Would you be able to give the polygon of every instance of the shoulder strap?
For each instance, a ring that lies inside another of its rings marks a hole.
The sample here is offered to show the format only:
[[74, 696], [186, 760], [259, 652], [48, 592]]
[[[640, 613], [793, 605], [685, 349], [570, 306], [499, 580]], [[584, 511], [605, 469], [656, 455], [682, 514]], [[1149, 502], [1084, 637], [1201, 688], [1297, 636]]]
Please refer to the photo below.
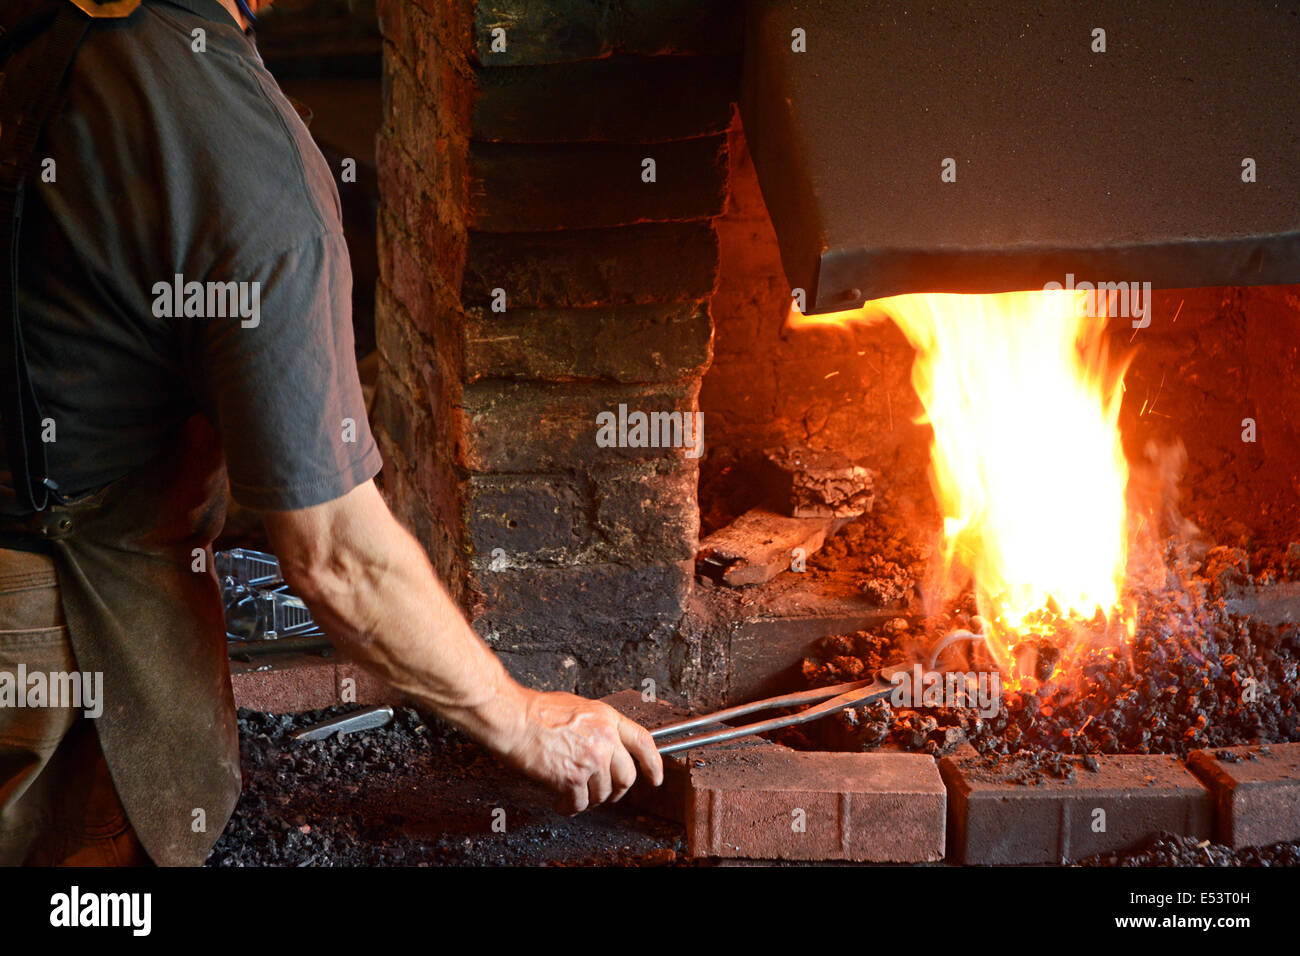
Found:
[[67, 0], [59, 3], [50, 21], [48, 14], [38, 18], [49, 23], [37, 40], [43, 47], [20, 56], [25, 66], [16, 77], [9, 68], [0, 78], [0, 413], [4, 420], [5, 447], [15, 492], [23, 507], [40, 512], [48, 506], [50, 492], [58, 489], [48, 476], [45, 446], [40, 436], [41, 422], [39, 406], [29, 375], [18, 312], [18, 275], [22, 209], [26, 183], [37, 164], [36, 145], [49, 117], [54, 111], [63, 82], [93, 19], [129, 17], [142, 0], [114, 0], [102, 4], [91, 0]]

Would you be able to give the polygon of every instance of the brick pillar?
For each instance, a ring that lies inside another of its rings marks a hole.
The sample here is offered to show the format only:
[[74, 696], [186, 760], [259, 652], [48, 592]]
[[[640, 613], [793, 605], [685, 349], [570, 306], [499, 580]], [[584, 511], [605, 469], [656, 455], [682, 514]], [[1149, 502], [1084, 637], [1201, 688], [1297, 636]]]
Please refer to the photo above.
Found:
[[[415, 532], [480, 632], [515, 673], [535, 686], [598, 693], [649, 677], [674, 685], [686, 654], [679, 627], [690, 591], [698, 532], [697, 463], [681, 449], [598, 447], [596, 415], [605, 410], [695, 411], [702, 374], [712, 358], [709, 301], [716, 282], [718, 247], [713, 221], [723, 211], [727, 186], [726, 133], [734, 100], [740, 27], [733, 2], [634, 0], [610, 4], [514, 0], [384, 0], [379, 7], [385, 43], [385, 122], [377, 147], [381, 194], [377, 332], [383, 364], [374, 418], [386, 461], [385, 488], [396, 513]], [[647, 158], [655, 161], [655, 182], [642, 181]]]

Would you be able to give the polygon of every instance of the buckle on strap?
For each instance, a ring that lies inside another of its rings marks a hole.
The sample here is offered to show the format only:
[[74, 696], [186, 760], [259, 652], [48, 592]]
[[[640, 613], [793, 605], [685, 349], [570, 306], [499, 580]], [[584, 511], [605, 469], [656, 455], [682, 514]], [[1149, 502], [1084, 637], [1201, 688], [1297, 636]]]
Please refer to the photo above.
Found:
[[70, 534], [75, 526], [72, 516], [65, 511], [46, 510], [23, 517], [9, 516], [0, 516], [0, 532], [16, 533], [33, 536], [48, 540], [58, 540]]

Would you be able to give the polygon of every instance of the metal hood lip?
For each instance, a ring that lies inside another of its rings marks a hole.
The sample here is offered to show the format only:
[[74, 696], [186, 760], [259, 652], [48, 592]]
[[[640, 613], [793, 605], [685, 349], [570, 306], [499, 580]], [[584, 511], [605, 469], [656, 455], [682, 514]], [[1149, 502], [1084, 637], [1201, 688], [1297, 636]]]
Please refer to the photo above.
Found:
[[810, 296], [809, 314], [857, 308], [865, 301], [911, 292], [978, 294], [1041, 289], [1050, 282], [1064, 282], [1068, 274], [1088, 282], [1151, 282], [1153, 288], [1188, 288], [1210, 284], [1238, 286], [1288, 284], [1300, 281], [1295, 264], [1300, 261], [1300, 232], [1264, 239], [1195, 239], [1164, 245], [1112, 245], [1067, 252], [1047, 247], [1029, 245], [975, 251], [958, 247], [925, 249], [850, 249], [827, 251], [820, 256], [812, 287], [818, 291], [815, 302]]
[[[1300, 272], [1300, 2], [1130, 3], [1102, 0], [1083, 10], [1063, 0], [990, 4], [973, 0], [938, 3], [749, 0], [741, 98], [742, 121], [791, 287], [804, 290], [808, 314], [854, 308], [865, 300], [909, 292], [990, 292], [1039, 289], [1072, 273], [1079, 282], [1150, 282], [1153, 288], [1296, 283]], [[1107, 28], [1107, 53], [1090, 50], [1092, 24]], [[958, 182], [940, 183], [940, 160], [955, 157]], [[791, 30], [803, 29], [808, 52], [791, 51]], [[1256, 161], [1256, 182], [1241, 180], [1244, 157]]]

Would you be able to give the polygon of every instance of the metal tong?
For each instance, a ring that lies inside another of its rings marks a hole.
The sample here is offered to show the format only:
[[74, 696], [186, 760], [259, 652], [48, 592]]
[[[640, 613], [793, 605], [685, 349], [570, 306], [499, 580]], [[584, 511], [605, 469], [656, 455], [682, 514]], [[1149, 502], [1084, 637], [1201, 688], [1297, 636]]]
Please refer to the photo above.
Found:
[[860, 706], [889, 696], [895, 688], [890, 678], [896, 668], [888, 667], [879, 671], [874, 679], [840, 684], [768, 698], [663, 726], [651, 731], [651, 737], [658, 741], [729, 720], [765, 711], [811, 704], [815, 705], [796, 713], [735, 727], [728, 727], [661, 743], [657, 749], [663, 755], [718, 743], [816, 720], [854, 706]]

